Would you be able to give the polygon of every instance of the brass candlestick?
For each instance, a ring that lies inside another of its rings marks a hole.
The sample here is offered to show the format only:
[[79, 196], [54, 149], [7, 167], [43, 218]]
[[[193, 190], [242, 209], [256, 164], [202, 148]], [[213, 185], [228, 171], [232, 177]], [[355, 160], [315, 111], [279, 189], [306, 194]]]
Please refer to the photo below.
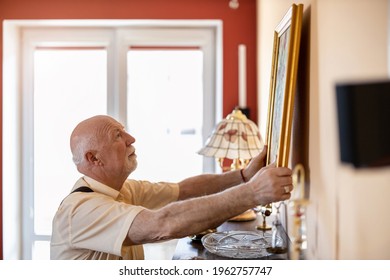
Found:
[[290, 251], [290, 258], [296, 260], [300, 259], [304, 259], [304, 251], [307, 246], [306, 219], [306, 208], [309, 203], [309, 200], [305, 198], [305, 176], [303, 164], [299, 164], [294, 167], [293, 173], [293, 183], [295, 188], [294, 190], [293, 199], [289, 202], [292, 212], [292, 233], [291, 237], [292, 245]]
[[260, 213], [262, 214], [263, 220], [262, 224], [256, 226], [256, 229], [265, 231], [268, 230], [272, 229], [272, 227], [266, 223], [266, 217], [270, 216], [272, 212], [272, 204], [267, 204], [263, 206], [260, 206]]

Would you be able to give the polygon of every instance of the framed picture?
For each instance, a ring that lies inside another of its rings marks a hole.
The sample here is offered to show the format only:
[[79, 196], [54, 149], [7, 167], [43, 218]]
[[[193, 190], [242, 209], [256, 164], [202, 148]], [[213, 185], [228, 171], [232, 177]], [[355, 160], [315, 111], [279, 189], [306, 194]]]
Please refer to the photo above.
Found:
[[276, 166], [287, 166], [289, 158], [290, 145], [294, 98], [296, 84], [302, 20], [303, 10], [303, 4], [293, 4], [275, 29], [274, 34], [274, 40], [271, 75], [270, 92], [268, 110], [268, 115], [266, 137], [266, 142], [268, 146], [267, 157], [267, 164], [276, 163]]

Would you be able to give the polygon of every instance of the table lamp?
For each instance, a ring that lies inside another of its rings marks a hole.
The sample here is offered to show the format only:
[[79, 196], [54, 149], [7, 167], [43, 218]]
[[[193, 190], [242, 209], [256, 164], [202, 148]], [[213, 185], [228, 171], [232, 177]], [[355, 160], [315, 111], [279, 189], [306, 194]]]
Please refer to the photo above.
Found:
[[[257, 156], [263, 148], [264, 143], [258, 129], [257, 125], [246, 117], [237, 107], [228, 116], [216, 125], [211, 135], [207, 140], [205, 145], [198, 153], [201, 155], [216, 158], [219, 162], [222, 171], [227, 171], [241, 169], [245, 167], [253, 157]], [[232, 221], [247, 221], [256, 219], [256, 213], [252, 208], [239, 215], [229, 220]], [[224, 166], [224, 159], [228, 159], [232, 160], [231, 166]]]

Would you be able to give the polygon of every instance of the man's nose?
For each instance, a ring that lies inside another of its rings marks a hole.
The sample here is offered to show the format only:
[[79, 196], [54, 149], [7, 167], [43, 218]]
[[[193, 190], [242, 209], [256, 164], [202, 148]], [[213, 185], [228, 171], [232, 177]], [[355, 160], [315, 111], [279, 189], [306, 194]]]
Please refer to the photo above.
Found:
[[129, 134], [127, 134], [127, 137], [126, 142], [127, 146], [129, 146], [135, 142], [136, 140], [134, 137]]

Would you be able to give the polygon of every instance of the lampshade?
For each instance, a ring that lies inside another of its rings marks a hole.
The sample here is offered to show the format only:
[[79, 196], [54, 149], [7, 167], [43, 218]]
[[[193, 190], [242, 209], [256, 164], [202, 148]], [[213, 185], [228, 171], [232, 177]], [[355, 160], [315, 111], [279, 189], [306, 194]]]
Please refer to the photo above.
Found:
[[264, 144], [259, 132], [257, 125], [246, 117], [239, 109], [234, 109], [232, 113], [228, 115], [225, 119], [218, 123], [211, 135], [206, 142], [205, 146], [198, 152], [199, 154], [210, 157], [246, 160], [250, 159], [258, 155], [263, 148]]

